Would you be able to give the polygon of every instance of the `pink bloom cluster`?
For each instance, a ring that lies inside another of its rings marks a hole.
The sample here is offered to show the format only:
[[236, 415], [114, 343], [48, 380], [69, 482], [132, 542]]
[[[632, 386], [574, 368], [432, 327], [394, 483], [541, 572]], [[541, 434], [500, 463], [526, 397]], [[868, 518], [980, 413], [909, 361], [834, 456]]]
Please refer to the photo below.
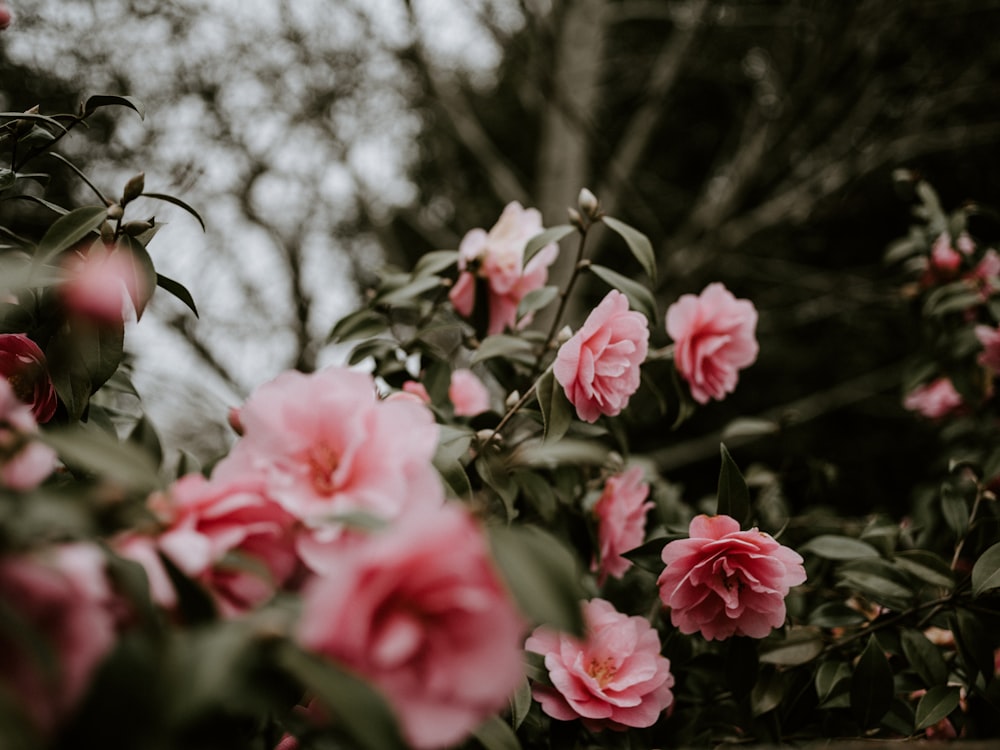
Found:
[[45, 356], [36, 343], [23, 334], [0, 334], [0, 378], [7, 379], [17, 398], [30, 407], [34, 418], [39, 423], [47, 423], [54, 415], [58, 404], [56, 391], [49, 375]]
[[647, 356], [649, 335], [648, 322], [643, 314], [629, 310], [628, 297], [616, 290], [611, 290], [597, 307], [589, 315], [580, 330], [560, 347], [553, 368], [553, 374], [564, 390], [567, 398], [575, 407], [580, 419], [592, 423], [601, 415], [616, 416], [626, 407], [630, 398], [638, 389], [640, 381], [640, 366]]
[[924, 384], [915, 388], [905, 396], [903, 404], [906, 409], [916, 412], [930, 419], [937, 419], [948, 415], [962, 406], [963, 400], [950, 379], [946, 377], [940, 377], [928, 383]]
[[455, 309], [463, 317], [470, 317], [476, 304], [483, 304], [476, 296], [477, 279], [485, 280], [487, 288], [489, 317], [487, 333], [493, 335], [515, 326], [517, 306], [528, 292], [546, 285], [547, 271], [559, 252], [556, 244], [547, 245], [523, 266], [524, 248], [528, 240], [543, 231], [541, 215], [536, 209], [525, 209], [516, 201], [507, 205], [496, 224], [487, 232], [480, 228], [469, 231], [459, 245], [459, 277], [448, 295]]
[[756, 529], [741, 532], [739, 523], [731, 517], [699, 515], [690, 522], [689, 538], [670, 542], [663, 548], [662, 559], [666, 567], [657, 580], [661, 600], [670, 610], [672, 623], [687, 635], [698, 631], [708, 640], [723, 640], [736, 634], [762, 639], [774, 628], [782, 625], [786, 615], [785, 599], [791, 587], [801, 584], [806, 578], [801, 556]]
[[592, 730], [653, 726], [663, 711], [672, 706], [674, 678], [670, 672], [670, 661], [660, 654], [661, 646], [658, 634], [644, 617], [620, 614], [611, 603], [601, 599], [593, 599], [582, 604], [586, 633], [584, 640], [543, 627], [537, 628], [523, 645], [527, 651], [542, 655], [552, 685], [532, 684], [532, 694], [547, 715], [559, 720], [568, 721], [580, 718], [586, 727]]
[[711, 283], [699, 295], [685, 294], [668, 309], [666, 316], [666, 331], [675, 341], [675, 364], [679, 373], [689, 384], [692, 397], [700, 404], [706, 404], [710, 399], [721, 400], [735, 389], [738, 381], [738, 371], [755, 363], [759, 349], [755, 334], [758, 314], [751, 301], [737, 299], [720, 283]]
[[598, 521], [598, 537], [599, 555], [591, 567], [598, 573], [598, 583], [602, 586], [607, 576], [621, 578], [633, 563], [620, 555], [641, 545], [645, 537], [646, 513], [654, 504], [647, 499], [650, 487], [643, 479], [643, 470], [639, 467], [633, 467], [620, 474], [608, 478], [601, 495], [593, 509]]
[[35, 419], [29, 406], [20, 401], [8, 381], [0, 378], [0, 486], [17, 490], [28, 490], [37, 486], [52, 473], [56, 465], [56, 454], [50, 447], [33, 438], [38, 431]]

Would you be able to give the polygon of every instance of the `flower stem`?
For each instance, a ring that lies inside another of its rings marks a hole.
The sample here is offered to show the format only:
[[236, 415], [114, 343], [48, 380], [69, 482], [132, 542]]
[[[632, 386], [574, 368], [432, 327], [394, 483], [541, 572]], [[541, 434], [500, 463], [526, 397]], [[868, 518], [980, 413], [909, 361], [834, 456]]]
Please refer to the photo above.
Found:
[[543, 358], [551, 346], [557, 335], [561, 321], [566, 309], [570, 295], [581, 271], [589, 264], [584, 261], [584, 252], [589, 226], [579, 226], [580, 238], [577, 249], [576, 259], [574, 263], [572, 272], [565, 288], [560, 294], [560, 302], [545, 341], [541, 349], [535, 368], [536, 373], [540, 370]]

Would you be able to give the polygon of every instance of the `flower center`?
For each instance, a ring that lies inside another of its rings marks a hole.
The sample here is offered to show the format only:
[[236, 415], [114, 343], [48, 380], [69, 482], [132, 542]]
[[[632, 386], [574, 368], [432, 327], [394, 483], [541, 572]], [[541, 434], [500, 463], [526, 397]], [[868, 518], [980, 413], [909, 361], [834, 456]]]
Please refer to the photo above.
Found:
[[312, 449], [308, 461], [311, 482], [318, 493], [327, 496], [333, 495], [337, 488], [334, 475], [339, 465], [339, 455], [323, 442]]
[[602, 660], [596, 658], [592, 658], [587, 668], [587, 673], [597, 681], [598, 685], [602, 688], [606, 687], [614, 677], [617, 671], [613, 658], [609, 657]]

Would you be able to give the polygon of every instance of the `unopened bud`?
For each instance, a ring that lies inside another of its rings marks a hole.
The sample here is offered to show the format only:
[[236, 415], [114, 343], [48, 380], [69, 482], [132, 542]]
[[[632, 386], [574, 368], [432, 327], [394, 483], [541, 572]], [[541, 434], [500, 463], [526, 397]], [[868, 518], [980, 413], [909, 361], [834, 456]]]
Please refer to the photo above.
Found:
[[511, 409], [520, 399], [520, 394], [517, 390], [513, 390], [507, 397], [505, 401], [505, 405], [506, 409]]
[[130, 179], [126, 184], [124, 188], [121, 203], [123, 207], [137, 198], [143, 193], [144, 187], [144, 173], [141, 172]]
[[[19, 119], [16, 124], [15, 133], [17, 137], [21, 137], [29, 133], [34, 126], [34, 122], [30, 119]], [[24, 111], [25, 114], [34, 115], [39, 114], [39, 105], [35, 105]]]
[[555, 343], [560, 346], [570, 339], [573, 335], [572, 329], [568, 326], [564, 326], [559, 332]]
[[143, 220], [136, 220], [128, 222], [123, 225], [122, 230], [129, 236], [135, 237], [153, 228], [153, 224], [151, 222]]
[[114, 243], [114, 230], [111, 224], [107, 220], [100, 225], [100, 233], [102, 241], [107, 245], [110, 245]]
[[244, 426], [241, 419], [241, 413], [239, 407], [231, 407], [228, 412], [227, 417], [228, 424], [235, 433], [241, 437], [244, 433]]
[[571, 207], [567, 209], [570, 224], [582, 230], [586, 228], [586, 224], [580, 212]]
[[594, 194], [587, 188], [582, 188], [578, 197], [578, 206], [583, 215], [591, 219], [597, 219], [600, 209], [598, 200]]
[[109, 219], [113, 221], [117, 221], [122, 218], [124, 212], [122, 207], [120, 204], [114, 203], [108, 207], [107, 211], [107, 215]]

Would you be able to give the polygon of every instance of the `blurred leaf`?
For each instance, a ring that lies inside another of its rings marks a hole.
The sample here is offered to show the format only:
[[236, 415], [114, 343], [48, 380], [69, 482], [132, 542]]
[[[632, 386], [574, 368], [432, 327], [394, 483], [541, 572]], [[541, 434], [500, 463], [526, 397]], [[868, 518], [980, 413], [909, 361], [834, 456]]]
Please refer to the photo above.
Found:
[[522, 611], [533, 624], [544, 624], [579, 636], [583, 634], [583, 622], [580, 602], [587, 597], [581, 585], [582, 575], [575, 558], [557, 538], [537, 527], [531, 526], [493, 527], [489, 529], [491, 545], [495, 560]]
[[371, 339], [363, 341], [353, 348], [348, 358], [348, 365], [355, 365], [363, 361], [368, 357], [374, 357], [377, 361], [396, 348], [396, 342], [390, 339], [380, 339]]
[[910, 628], [901, 629], [900, 636], [903, 653], [909, 663], [910, 667], [921, 679], [926, 686], [942, 685], [946, 682], [949, 670], [939, 648], [930, 642], [920, 631]]
[[976, 562], [972, 570], [971, 578], [973, 595], [978, 597], [987, 591], [1000, 587], [1000, 542], [993, 545], [982, 554]]
[[501, 357], [522, 361], [527, 357], [529, 362], [534, 360], [532, 343], [520, 337], [503, 334], [489, 336], [483, 340], [472, 356], [471, 365], [496, 357]]
[[952, 616], [952, 628], [958, 652], [966, 666], [968, 683], [970, 687], [975, 684], [976, 674], [982, 674], [987, 684], [993, 679], [995, 668], [993, 652], [993, 635], [976, 615], [964, 609], [960, 609]]
[[717, 514], [729, 516], [739, 522], [741, 527], [745, 528], [750, 516], [750, 502], [749, 489], [743, 476], [724, 443], [720, 443], [721, 463], [717, 493]]
[[889, 709], [894, 695], [893, 675], [889, 664], [876, 637], [871, 636], [855, 667], [851, 680], [851, 712], [864, 730], [876, 726]]
[[418, 259], [412, 271], [412, 278], [418, 278], [424, 276], [435, 276], [439, 274], [457, 263], [459, 256], [458, 251], [452, 250], [440, 250], [426, 253]]
[[515, 466], [530, 466], [544, 468], [554, 468], [564, 464], [583, 465], [587, 464], [598, 465], [602, 464], [608, 459], [608, 449], [600, 443], [592, 440], [583, 440], [572, 438], [564, 438], [557, 442], [551, 443], [538, 440], [526, 440], [517, 446], [510, 455], [510, 465]]
[[510, 699], [510, 709], [512, 726], [515, 730], [519, 728], [530, 711], [532, 700], [531, 690], [528, 678], [524, 678]]
[[651, 321], [655, 323], [657, 316], [655, 299], [651, 291], [646, 287], [611, 269], [594, 264], [587, 267], [589, 271], [614, 288], [626, 295], [632, 307], [645, 315]]
[[340, 319], [334, 326], [329, 336], [329, 341], [333, 343], [340, 343], [357, 339], [366, 339], [384, 332], [388, 329], [386, 320], [381, 314], [366, 308], [362, 308]]
[[156, 285], [175, 297], [188, 307], [197, 319], [198, 315], [197, 308], [193, 297], [188, 289], [181, 283], [159, 273], [156, 273], [155, 278]]
[[894, 609], [903, 608], [909, 605], [914, 595], [907, 578], [888, 561], [876, 558], [866, 558], [845, 563], [838, 570], [838, 587], [845, 587], [863, 594], [869, 599]]
[[841, 602], [836, 601], [824, 603], [810, 612], [809, 617], [809, 624], [825, 628], [848, 627], [860, 624], [867, 620], [863, 614]]
[[572, 407], [565, 395], [561, 385], [556, 381], [552, 370], [548, 369], [538, 380], [536, 384], [536, 395], [542, 415], [544, 428], [543, 439], [547, 444], [560, 440], [566, 433], [573, 421], [573, 414]]
[[526, 244], [523, 255], [522, 266], [526, 266], [531, 259], [547, 245], [559, 241], [576, 230], [572, 225], [558, 225], [544, 230], [539, 234], [531, 238]]
[[134, 274], [134, 279], [129, 279], [126, 284], [130, 298], [136, 311], [137, 320], [140, 320], [149, 301], [155, 292], [158, 279], [152, 260], [144, 245], [128, 235], [123, 235], [118, 241], [125, 249], [121, 251], [130, 253], [133, 261], [129, 268]]
[[758, 717], [773, 710], [779, 706], [785, 695], [785, 686], [782, 674], [775, 669], [766, 667], [757, 672], [757, 679], [750, 693], [750, 704], [753, 717]]
[[377, 304], [386, 305], [403, 305], [414, 302], [417, 298], [429, 291], [442, 288], [442, 279], [437, 276], [422, 276], [414, 279], [400, 286], [379, 291], [372, 301], [373, 305]]
[[938, 555], [930, 551], [916, 549], [898, 553], [894, 559], [895, 564], [903, 570], [929, 585], [952, 590], [954, 586], [954, 574], [951, 570], [948, 563]]
[[971, 288], [966, 282], [962, 281], [940, 286], [933, 290], [927, 297], [923, 307], [923, 314], [928, 317], [941, 316], [949, 313], [965, 311], [982, 303], [982, 298], [979, 292]]
[[0, 167], [0, 191], [5, 190], [11, 187], [15, 184], [16, 178], [15, 174], [10, 168]]
[[862, 558], [879, 557], [879, 551], [865, 542], [853, 538], [835, 535], [819, 535], [809, 540], [803, 545], [798, 548], [801, 553], [808, 552], [823, 558], [833, 560], [849, 560]]
[[61, 216], [68, 214], [68, 210], [56, 204], [31, 194], [22, 194], [20, 195], [12, 196], [11, 199], [27, 200], [38, 204], [56, 213]]
[[93, 95], [88, 97], [83, 107], [83, 113], [85, 117], [90, 115], [99, 108], [114, 105], [126, 107], [135, 111], [144, 121], [145, 113], [143, 104], [137, 99], [131, 96], [111, 95]]
[[106, 479], [136, 492], [150, 492], [160, 487], [156, 464], [147, 452], [133, 444], [122, 443], [102, 431], [81, 427], [63, 427], [46, 431], [41, 434], [40, 439], [54, 449], [65, 463]]
[[107, 209], [102, 206], [84, 206], [59, 217], [48, 229], [38, 245], [37, 256], [38, 260], [43, 263], [50, 262], [58, 254], [76, 244], [98, 228], [107, 217]]
[[62, 132], [68, 132], [66, 127], [62, 125], [59, 121], [51, 117], [34, 113], [0, 112], [0, 119], [31, 120], [41, 122], [53, 126]]
[[473, 737], [487, 750], [521, 750], [521, 745], [511, 726], [499, 716], [491, 716], [473, 732]]
[[688, 538], [681, 535], [668, 535], [652, 539], [637, 547], [621, 554], [621, 555], [643, 569], [658, 575], [663, 572], [665, 565], [662, 559], [662, 551], [667, 544], [677, 539]]
[[542, 309], [552, 302], [559, 294], [559, 288], [555, 286], [545, 286], [528, 292], [521, 300], [518, 305], [516, 315], [517, 319], [519, 320], [529, 313]]
[[609, 216], [604, 216], [601, 221], [610, 229], [623, 238], [632, 254], [641, 265], [651, 281], [656, 282], [656, 266], [655, 255], [651, 243], [646, 235], [622, 221]]
[[[824, 708], [829, 708], [828, 702], [832, 701], [839, 696], [848, 696], [851, 674], [851, 668], [847, 663], [838, 661], [827, 661], [819, 665], [816, 672], [814, 682], [820, 706]], [[843, 707], [847, 707], [850, 703], [844, 703]]]
[[369, 750], [405, 750], [406, 744], [401, 737], [396, 720], [385, 700], [374, 688], [360, 678], [321, 657], [298, 649], [289, 644], [280, 651], [278, 659], [282, 667], [311, 691], [334, 716], [338, 727], [343, 728], [360, 747]]
[[146, 416], [142, 414], [128, 434], [128, 441], [140, 447], [155, 463], [158, 468], [161, 464], [163, 457], [162, 446], [158, 435], [152, 423]]
[[217, 617], [217, 607], [215, 601], [202, 585], [185, 574], [168, 555], [158, 550], [158, 557], [165, 570], [176, 593], [178, 603], [177, 608], [183, 622], [187, 625], [192, 627], [215, 622]]
[[122, 323], [93, 327], [84, 323], [72, 326], [67, 323], [60, 327], [51, 338], [45, 351], [52, 380], [59, 397], [65, 405], [69, 419], [75, 421], [81, 419], [86, 412], [91, 394], [95, 392], [116, 373], [123, 357], [124, 327]]
[[958, 707], [960, 699], [960, 690], [959, 686], [935, 685], [927, 690], [920, 700], [916, 708], [915, 715], [916, 730], [923, 730], [937, 723], [946, 717]]
[[795, 666], [807, 663], [820, 655], [825, 647], [825, 643], [818, 629], [806, 626], [791, 627], [783, 638], [771, 637], [761, 642], [759, 662], [785, 666]]
[[91, 190], [98, 198], [104, 206], [112, 205], [96, 185], [91, 181], [83, 171], [67, 158], [58, 153], [50, 150], [46, 155], [51, 158], [55, 159], [65, 165], [79, 177]]
[[512, 521], [518, 514], [516, 503], [518, 489], [502, 456], [488, 450], [478, 456], [475, 462], [475, 467], [483, 483], [495, 491], [503, 503], [507, 522]]
[[777, 423], [769, 419], [749, 418], [741, 418], [735, 419], [727, 424], [724, 428], [722, 434], [723, 439], [729, 439], [751, 437], [757, 437], [774, 434], [779, 431], [779, 427]]
[[549, 521], [554, 519], [558, 510], [558, 500], [552, 485], [548, 480], [532, 470], [514, 470], [512, 475], [519, 488], [522, 501], [529, 503], [544, 520]]
[[942, 484], [941, 491], [941, 510], [946, 522], [955, 535], [960, 538], [966, 533], [969, 523], [970, 511], [964, 495], [956, 488], [947, 482]]
[[205, 223], [200, 214], [191, 206], [182, 200], [173, 196], [165, 194], [152, 192], [143, 192], [141, 196], [169, 203], [182, 209], [191, 215], [197, 220], [203, 231], [207, 231]]

